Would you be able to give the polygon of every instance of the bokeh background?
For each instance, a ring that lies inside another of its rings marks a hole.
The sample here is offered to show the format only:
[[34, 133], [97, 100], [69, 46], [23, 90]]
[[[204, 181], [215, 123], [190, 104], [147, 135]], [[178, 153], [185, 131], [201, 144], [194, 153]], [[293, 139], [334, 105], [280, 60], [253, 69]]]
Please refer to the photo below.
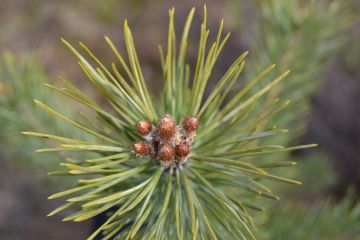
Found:
[[[278, 72], [291, 68], [292, 73], [275, 94], [282, 99], [289, 99], [293, 104], [273, 123], [292, 130], [287, 137], [278, 141], [288, 144], [319, 143], [317, 150], [297, 152], [286, 156], [299, 162], [296, 170], [292, 169], [288, 174], [304, 182], [300, 187], [284, 186], [276, 190], [284, 198], [273, 203], [268, 213], [260, 213], [260, 239], [360, 239], [360, 207], [357, 201], [360, 191], [360, 30], [359, 14], [360, 1], [354, 0], [287, 1], [279, 0], [260, 1], [242, 0], [208, 0], [207, 4], [210, 29], [215, 29], [223, 17], [225, 21], [225, 30], [233, 33], [221, 56], [217, 67], [219, 74], [243, 51], [250, 50], [245, 73], [242, 77], [244, 82], [260, 70], [273, 63], [278, 65]], [[115, 59], [104, 42], [104, 35], [108, 36], [123, 50], [122, 23], [127, 18], [132, 28], [145, 77], [155, 92], [159, 87], [161, 76], [160, 60], [157, 48], [158, 44], [166, 45], [168, 9], [175, 5], [175, 23], [179, 33], [183, 25], [185, 17], [192, 6], [197, 6], [197, 12], [190, 37], [189, 62], [195, 61], [198, 36], [204, 1], [112, 0], [69, 0], [55, 1], [33, 0], [0, 0], [0, 225], [0, 239], [86, 239], [95, 222], [71, 223], [61, 221], [61, 216], [47, 218], [46, 214], [59, 205], [59, 201], [47, 201], [47, 196], [69, 184], [67, 180], [47, 177], [45, 173], [58, 168], [60, 156], [33, 154], [41, 142], [22, 136], [20, 131], [50, 129], [54, 132], [76, 134], [68, 126], [55, 120], [35, 107], [31, 99], [36, 98], [57, 106], [70, 115], [80, 109], [71, 102], [67, 102], [43, 86], [47, 82], [57, 83], [59, 75], [69, 79], [93, 97], [101, 101], [100, 97], [86, 81], [75, 59], [60, 41], [61, 36], [73, 43], [80, 41], [85, 43], [107, 64]]]

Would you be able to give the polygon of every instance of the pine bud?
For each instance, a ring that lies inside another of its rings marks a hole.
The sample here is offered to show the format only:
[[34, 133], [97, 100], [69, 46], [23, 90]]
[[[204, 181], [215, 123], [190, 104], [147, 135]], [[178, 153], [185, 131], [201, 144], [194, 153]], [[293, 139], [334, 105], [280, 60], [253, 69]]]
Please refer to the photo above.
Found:
[[167, 144], [160, 146], [158, 153], [158, 159], [163, 161], [168, 162], [172, 160], [173, 160], [175, 154], [175, 150], [174, 149], [171, 145]]
[[137, 142], [133, 144], [133, 151], [136, 155], [147, 156], [145, 155], [150, 155], [151, 151], [151, 149], [150, 145], [143, 142]]
[[199, 124], [198, 118], [190, 116], [185, 116], [182, 121], [183, 127], [187, 133], [191, 133], [195, 131], [198, 128]]
[[160, 134], [161, 137], [165, 139], [169, 139], [174, 136], [176, 126], [174, 118], [170, 115], [168, 114], [166, 114], [158, 120], [158, 126]]
[[137, 131], [140, 135], [145, 136], [149, 134], [152, 128], [152, 124], [149, 121], [143, 120], [139, 121], [138, 121], [136, 125], [137, 129]]
[[189, 145], [185, 143], [180, 143], [182, 144], [177, 145], [175, 149], [175, 152], [177, 156], [182, 158], [188, 156], [188, 155], [190, 152], [190, 147]]

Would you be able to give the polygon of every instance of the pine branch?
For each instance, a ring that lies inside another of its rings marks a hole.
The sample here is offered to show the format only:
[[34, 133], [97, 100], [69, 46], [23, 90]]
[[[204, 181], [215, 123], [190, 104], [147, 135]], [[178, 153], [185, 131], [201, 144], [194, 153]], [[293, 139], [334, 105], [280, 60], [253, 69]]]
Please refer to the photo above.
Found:
[[[81, 139], [60, 135], [25, 133], [32, 136], [51, 139], [58, 143], [57, 147], [38, 150], [43, 151], [68, 151], [91, 152], [98, 155], [94, 158], [79, 158], [75, 161], [63, 163], [64, 171], [51, 173], [52, 175], [77, 176], [73, 187], [50, 196], [50, 199], [64, 197], [68, 203], [53, 211], [51, 215], [75, 206], [72, 214], [66, 217], [64, 221], [84, 221], [106, 211], [110, 211], [106, 222], [87, 239], [93, 239], [100, 233], [105, 240], [114, 236], [118, 239], [165, 239], [170, 238], [199, 239], [254, 239], [254, 224], [249, 209], [261, 209], [251, 200], [256, 196], [274, 199], [280, 199], [262, 181], [266, 180], [295, 184], [300, 182], [272, 174], [271, 168], [290, 166], [294, 163], [273, 161], [270, 165], [266, 158], [270, 154], [277, 154], [298, 149], [317, 146], [313, 144], [293, 147], [279, 146], [274, 142], [268, 145], [253, 145], [255, 139], [269, 138], [286, 133], [283, 129], [266, 129], [262, 132], [256, 131], [258, 125], [284, 109], [288, 104], [281, 104], [276, 100], [261, 110], [253, 107], [287, 76], [287, 70], [250, 95], [259, 80], [263, 78], [273, 67], [267, 68], [251, 80], [249, 85], [241, 89], [232, 88], [245, 67], [246, 52], [237, 59], [220, 79], [207, 97], [204, 93], [218, 58], [229, 36], [222, 34], [223, 21], [219, 26], [215, 41], [207, 49], [207, 41], [210, 33], [206, 23], [206, 10], [205, 6], [198, 52], [198, 57], [193, 76], [189, 75], [191, 69], [186, 63], [187, 38], [194, 12], [191, 10], [184, 27], [179, 52], [177, 50], [175, 29], [173, 25], [174, 9], [169, 10], [170, 24], [167, 50], [162, 58], [164, 82], [163, 94], [157, 99], [148, 90], [135, 49], [133, 36], [126, 20], [124, 26], [124, 34], [128, 60], [124, 58], [108, 37], [104, 38], [120, 63], [120, 70], [114, 62], [110, 71], [83, 43], [79, 44], [95, 64], [90, 63], [74, 46], [63, 40], [77, 58], [81, 68], [90, 81], [105, 97], [112, 109], [106, 109], [94, 101], [79, 89], [67, 82], [63, 89], [52, 85], [51, 88], [82, 104], [95, 113], [97, 119], [87, 116], [88, 122], [74, 116], [69, 117], [39, 101], [34, 102], [48, 113], [91, 135], [91, 140]], [[235, 94], [231, 100], [225, 100], [232, 90]]]

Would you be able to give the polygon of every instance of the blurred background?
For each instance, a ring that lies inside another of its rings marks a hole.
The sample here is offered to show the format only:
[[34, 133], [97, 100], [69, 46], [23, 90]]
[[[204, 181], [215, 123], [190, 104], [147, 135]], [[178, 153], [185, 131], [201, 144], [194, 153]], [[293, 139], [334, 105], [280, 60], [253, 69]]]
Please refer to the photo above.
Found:
[[[259, 214], [259, 239], [360, 239], [360, 205], [358, 201], [360, 190], [360, 21], [360, 0], [296, 0], [290, 1], [276, 0], [262, 1], [240, 0], [209, 1], [207, 3], [209, 28], [215, 30], [221, 19], [225, 19], [225, 30], [233, 33], [220, 58], [217, 70], [221, 74], [239, 54], [246, 50], [250, 52], [242, 79], [243, 84], [258, 72], [271, 64], [276, 62], [278, 73], [288, 69], [292, 71], [289, 77], [271, 95], [291, 101], [289, 108], [275, 118], [270, 124], [291, 130], [287, 136], [277, 140], [282, 144], [289, 145], [308, 143], [318, 143], [319, 147], [315, 150], [292, 153], [285, 158], [298, 160], [298, 167], [283, 172], [303, 182], [302, 187], [280, 186], [276, 190], [283, 198], [270, 205], [270, 210]], [[59, 201], [48, 201], [46, 197], [68, 184], [67, 179], [46, 177], [47, 172], [58, 169], [61, 156], [33, 153], [42, 142], [21, 135], [21, 131], [49, 129], [54, 133], [69, 136], [80, 134], [65, 124], [52, 118], [34, 106], [33, 97], [65, 111], [69, 117], [80, 109], [45, 87], [44, 83], [51, 82], [57, 84], [59, 75], [69, 79], [91, 96], [101, 101], [100, 97], [88, 83], [80, 70], [76, 60], [60, 41], [61, 36], [75, 44], [79, 41], [83, 42], [107, 64], [115, 59], [104, 41], [104, 35], [108, 36], [123, 50], [122, 22], [127, 18], [132, 29], [145, 77], [155, 92], [161, 82], [162, 75], [157, 45], [166, 43], [169, 7], [175, 6], [175, 22], [179, 34], [182, 28], [187, 14], [192, 6], [197, 6], [197, 12], [190, 36], [189, 62], [195, 61], [204, 1], [116, 0], [98, 1], [70, 0], [54, 1], [32, 0], [0, 0], [0, 217], [0, 239], [85, 239], [92, 230], [93, 222], [87, 221], [82, 223], [62, 222], [60, 216], [46, 218], [47, 214], [59, 205]]]

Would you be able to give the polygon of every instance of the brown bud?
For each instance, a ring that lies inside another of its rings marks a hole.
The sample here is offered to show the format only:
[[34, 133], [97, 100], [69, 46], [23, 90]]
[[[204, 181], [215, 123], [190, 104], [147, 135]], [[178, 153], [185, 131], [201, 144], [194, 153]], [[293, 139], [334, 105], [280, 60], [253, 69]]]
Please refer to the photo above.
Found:
[[160, 134], [161, 137], [165, 139], [169, 139], [174, 135], [176, 126], [174, 118], [170, 115], [168, 114], [166, 114], [158, 120], [158, 126]]
[[137, 131], [140, 135], [145, 136], [149, 134], [152, 128], [152, 124], [149, 121], [143, 120], [139, 121], [138, 121], [136, 125], [137, 129]]
[[175, 150], [174, 149], [171, 145], [167, 144], [160, 146], [158, 153], [158, 159], [164, 161], [168, 162], [172, 160], [173, 160], [175, 154]]
[[193, 132], [198, 128], [199, 124], [198, 118], [190, 116], [186, 116], [183, 118], [182, 125], [183, 123], [183, 128], [184, 128], [186, 132], [191, 133]]
[[185, 143], [180, 143], [182, 144], [177, 145], [175, 149], [175, 151], [176, 155], [180, 157], [184, 157], [188, 156], [188, 155], [190, 152], [190, 147], [189, 145]]
[[137, 142], [133, 144], [133, 151], [136, 155], [147, 156], [145, 155], [150, 155], [151, 151], [151, 149], [150, 145], [143, 142]]

